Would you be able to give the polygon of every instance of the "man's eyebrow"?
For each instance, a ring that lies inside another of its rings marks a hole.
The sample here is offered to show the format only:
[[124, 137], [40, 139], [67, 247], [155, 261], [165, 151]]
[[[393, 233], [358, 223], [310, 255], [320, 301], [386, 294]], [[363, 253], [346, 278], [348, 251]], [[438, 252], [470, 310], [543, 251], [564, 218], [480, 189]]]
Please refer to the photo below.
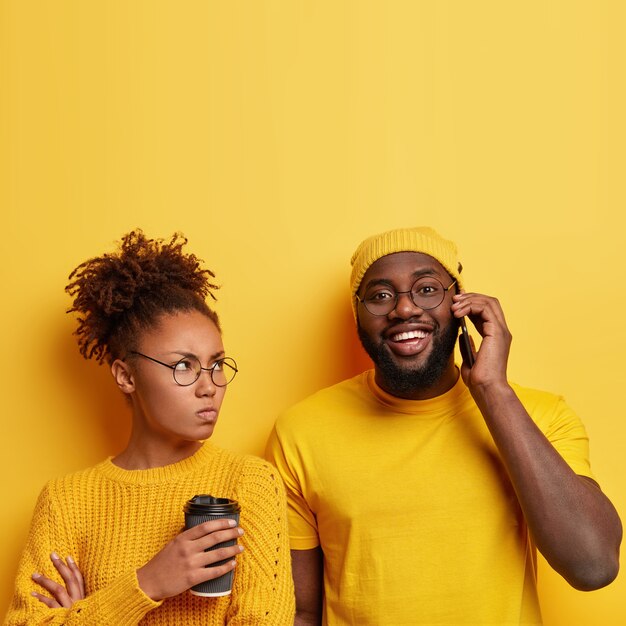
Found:
[[[373, 286], [378, 285], [387, 285], [395, 289], [393, 280], [389, 278], [380, 277], [382, 278], [375, 278], [370, 280], [362, 287], [366, 290]], [[415, 280], [423, 276], [436, 276], [438, 275], [435, 269], [431, 268], [424, 268], [415, 271], [411, 276], [413, 280]]]
[[366, 283], [362, 285], [362, 289], [365, 291], [371, 287], [377, 285], [387, 285], [393, 287], [392, 281], [390, 279], [380, 278], [375, 279], [371, 279]]
[[422, 269], [417, 271], [412, 274], [413, 278], [418, 278], [422, 276], [429, 275], [436, 276], [438, 273], [435, 269], [431, 268], [424, 268]]

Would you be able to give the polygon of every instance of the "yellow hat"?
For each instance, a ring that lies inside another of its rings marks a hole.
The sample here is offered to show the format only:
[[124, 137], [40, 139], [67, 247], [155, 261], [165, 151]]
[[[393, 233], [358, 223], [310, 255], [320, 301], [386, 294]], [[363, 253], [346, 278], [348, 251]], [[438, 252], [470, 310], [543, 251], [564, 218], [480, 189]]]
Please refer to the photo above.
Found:
[[352, 303], [354, 313], [356, 318], [356, 295], [363, 277], [370, 266], [381, 257], [398, 252], [416, 252], [426, 254], [436, 259], [457, 282], [462, 289], [460, 274], [462, 270], [462, 266], [458, 259], [458, 251], [454, 242], [444, 239], [433, 229], [429, 227], [412, 227], [414, 228], [395, 229], [367, 238], [358, 246], [351, 259], [352, 270], [350, 280]]

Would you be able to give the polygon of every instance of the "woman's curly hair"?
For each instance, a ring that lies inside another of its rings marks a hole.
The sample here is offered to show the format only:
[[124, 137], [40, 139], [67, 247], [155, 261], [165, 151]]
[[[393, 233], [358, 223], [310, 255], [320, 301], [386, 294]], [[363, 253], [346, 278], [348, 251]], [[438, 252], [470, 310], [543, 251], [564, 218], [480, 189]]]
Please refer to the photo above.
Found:
[[216, 276], [210, 270], [201, 268], [202, 261], [192, 254], [183, 253], [182, 249], [188, 240], [180, 233], [175, 233], [169, 241], [147, 238], [139, 228], [123, 236], [117, 251], [93, 258], [81, 264], [70, 274], [66, 292], [74, 298], [73, 305], [68, 311], [78, 313], [78, 326], [76, 330], [80, 352], [86, 358], [94, 358], [101, 364], [105, 358], [110, 364], [135, 348], [140, 330], [152, 327], [161, 315], [181, 311], [196, 310], [206, 315], [220, 328], [217, 314], [206, 304], [207, 295], [215, 299], [213, 292], [219, 287], [209, 281]]

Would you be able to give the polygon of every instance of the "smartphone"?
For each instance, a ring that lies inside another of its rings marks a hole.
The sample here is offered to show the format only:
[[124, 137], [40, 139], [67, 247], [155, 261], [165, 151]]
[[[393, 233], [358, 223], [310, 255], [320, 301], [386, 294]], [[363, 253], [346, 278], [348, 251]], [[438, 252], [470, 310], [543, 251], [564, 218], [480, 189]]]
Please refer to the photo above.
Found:
[[[459, 346], [461, 355], [464, 363], [466, 363], [471, 368], [473, 365], [475, 360], [471, 345], [470, 338], [466, 323], [465, 317], [460, 317], [460, 326], [461, 332], [459, 336]], [[456, 292], [458, 295], [459, 291], [458, 284], [457, 282]]]
[[459, 345], [462, 358], [465, 363], [471, 368], [474, 363], [474, 357], [467, 327], [465, 317], [460, 318], [460, 324], [461, 332], [459, 336]]

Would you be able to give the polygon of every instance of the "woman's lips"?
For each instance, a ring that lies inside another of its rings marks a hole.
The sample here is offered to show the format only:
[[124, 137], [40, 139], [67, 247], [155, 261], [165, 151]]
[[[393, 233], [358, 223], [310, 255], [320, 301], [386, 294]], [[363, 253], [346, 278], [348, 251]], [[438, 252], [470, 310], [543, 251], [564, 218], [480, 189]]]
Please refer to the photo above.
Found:
[[201, 419], [208, 421], [213, 421], [217, 419], [217, 410], [209, 408], [204, 408], [206, 409], [202, 409], [196, 413]]

